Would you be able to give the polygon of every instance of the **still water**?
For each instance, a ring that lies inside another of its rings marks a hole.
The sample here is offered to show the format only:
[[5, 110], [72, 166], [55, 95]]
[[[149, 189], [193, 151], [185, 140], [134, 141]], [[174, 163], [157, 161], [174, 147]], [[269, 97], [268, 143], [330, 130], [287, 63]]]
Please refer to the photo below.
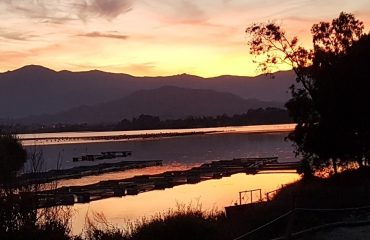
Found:
[[[30, 152], [35, 148], [34, 144], [37, 143], [37, 149], [42, 150], [45, 159], [44, 170], [55, 169], [58, 165], [62, 168], [69, 168], [86, 164], [97, 164], [97, 162], [73, 162], [71, 158], [87, 154], [98, 154], [103, 151], [121, 151], [128, 150], [132, 151], [132, 156], [125, 158], [129, 160], [163, 160], [163, 166], [152, 167], [85, 177], [81, 179], [66, 180], [59, 182], [59, 186], [84, 185], [110, 179], [121, 179], [144, 174], [154, 174], [172, 170], [184, 170], [214, 160], [224, 160], [242, 157], [261, 157], [278, 156], [280, 162], [296, 161], [291, 143], [284, 141], [288, 131], [292, 130], [295, 125], [277, 125], [181, 130], [158, 130], [154, 133], [150, 131], [120, 132], [105, 132], [75, 133], [24, 135], [19, 136]], [[279, 188], [284, 184], [296, 181], [300, 177], [295, 173], [282, 173], [247, 175], [242, 173], [220, 179], [201, 182], [197, 184], [180, 185], [170, 189], [150, 191], [134, 196], [126, 196], [119, 198], [111, 198], [84, 204], [75, 204], [72, 208], [73, 214], [73, 232], [77, 234], [81, 232], [85, 224], [86, 216], [91, 216], [95, 213], [103, 213], [110, 223], [122, 226], [128, 221], [135, 221], [144, 217], [150, 217], [157, 213], [162, 213], [172, 209], [176, 209], [177, 204], [194, 205], [200, 204], [204, 210], [218, 209], [222, 211], [225, 206], [236, 204], [239, 191], [254, 189], [261, 189], [263, 193]], [[183, 131], [196, 132], [201, 134], [173, 137], [167, 137], [163, 134]], [[130, 134], [137, 136], [133, 139], [127, 140], [111, 140], [110, 136], [120, 136]], [[153, 138], [140, 138], [136, 137], [144, 134], [159, 134]], [[76, 137], [75, 139], [63, 139], [71, 136]]]
[[[239, 191], [257, 189], [261, 189], [263, 194], [267, 192], [280, 188], [283, 184], [294, 182], [300, 178], [298, 174], [294, 173], [261, 174], [253, 175], [248, 175], [241, 173], [220, 179], [204, 181], [197, 184], [181, 185], [170, 189], [150, 191], [134, 196], [125, 196], [121, 198], [111, 198], [93, 202], [86, 204], [77, 204], [72, 207], [73, 217], [73, 232], [77, 234], [81, 233], [85, 225], [87, 215], [92, 219], [95, 213], [104, 214], [108, 222], [116, 226], [121, 227], [129, 222], [134, 222], [143, 218], [150, 218], [156, 214], [168, 212], [169, 209], [177, 209], [177, 205], [194, 206], [201, 205], [202, 210], [209, 211], [214, 210], [223, 211], [225, 206], [233, 205], [239, 201]], [[243, 201], [250, 201], [250, 199], [243, 199]], [[257, 199], [256, 195], [253, 199]]]
[[[125, 159], [130, 160], [163, 160], [164, 165], [176, 165], [191, 166], [214, 160], [229, 159], [241, 157], [251, 157], [278, 156], [280, 161], [294, 161], [291, 143], [284, 141], [284, 137], [288, 134], [285, 132], [290, 130], [295, 126], [290, 124], [284, 125], [253, 126], [243, 127], [215, 128], [211, 129], [218, 133], [183, 136], [179, 137], [159, 137], [147, 139], [140, 139], [117, 141], [113, 141], [100, 139], [99, 142], [92, 142], [88, 139], [81, 139], [76, 143], [64, 143], [38, 144], [36, 148], [42, 150], [45, 159], [44, 170], [54, 169], [58, 166], [60, 168], [69, 168], [77, 166], [92, 164], [98, 164], [95, 162], [73, 162], [71, 158], [87, 154], [98, 154], [103, 151], [121, 151], [128, 150], [132, 151], [132, 156]], [[115, 134], [123, 134], [128, 132], [111, 132], [101, 133], [95, 132], [93, 133], [85, 133], [85, 136], [91, 136]], [[211, 131], [207, 128], [205, 129], [196, 129], [200, 132]], [[27, 146], [30, 151], [36, 147], [31, 144]], [[82, 134], [83, 133], [70, 133], [71, 136]], [[21, 134], [21, 138], [25, 139], [27, 136]], [[144, 135], [149, 131], [140, 131]], [[40, 134], [32, 136], [40, 138]], [[177, 132], [186, 130], [172, 130]], [[47, 136], [52, 137], [52, 133]], [[160, 132], [163, 130], [154, 130]], [[29, 144], [28, 140], [24, 140]]]
[[224, 133], [246, 133], [267, 132], [290, 131], [296, 124], [276, 124], [272, 125], [262, 125], [240, 126], [221, 127], [205, 128], [177, 129], [140, 130], [124, 131], [112, 131], [90, 132], [72, 132], [50, 133], [22, 134], [17, 135], [22, 141], [24, 145], [42, 145], [74, 143], [112, 141], [117, 137], [133, 137], [138, 138], [138, 136], [153, 135], [162, 136], [160, 135], [175, 133], [207, 133], [211, 132]]

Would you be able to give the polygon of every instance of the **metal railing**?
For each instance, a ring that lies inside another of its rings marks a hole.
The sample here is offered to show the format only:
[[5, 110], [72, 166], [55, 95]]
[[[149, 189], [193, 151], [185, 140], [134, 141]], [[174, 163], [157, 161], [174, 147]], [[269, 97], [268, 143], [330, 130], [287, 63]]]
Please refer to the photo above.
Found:
[[[263, 195], [261, 189], [256, 189], [241, 191], [239, 193], [239, 203], [240, 205], [245, 204], [249, 204], [257, 202], [267, 201], [271, 201], [275, 196], [285, 185], [281, 185], [281, 187], [265, 193]], [[253, 198], [253, 196], [255, 196], [258, 198]], [[254, 194], [257, 193], [257, 196]], [[255, 201], [252, 200], [255, 199]], [[265, 195], [264, 197], [262, 196]]]
[[281, 240], [286, 239], [293, 239], [322, 230], [342, 226], [354, 226], [366, 224], [370, 224], [370, 206], [365, 206], [356, 208], [324, 209], [296, 208], [285, 213], [261, 226], [242, 235], [233, 240], [249, 240], [256, 239], [260, 240], [267, 239]]
[[[257, 192], [259, 195], [258, 201], [254, 201], [257, 202], [263, 201], [262, 200], [262, 190], [260, 189], [255, 189], [251, 190], [248, 190], [239, 192], [239, 204], [242, 205], [242, 204], [254, 203], [253, 200], [253, 194]], [[247, 201], [248, 197], [249, 196], [250, 201], [251, 202]], [[244, 199], [244, 203], [243, 202]]]

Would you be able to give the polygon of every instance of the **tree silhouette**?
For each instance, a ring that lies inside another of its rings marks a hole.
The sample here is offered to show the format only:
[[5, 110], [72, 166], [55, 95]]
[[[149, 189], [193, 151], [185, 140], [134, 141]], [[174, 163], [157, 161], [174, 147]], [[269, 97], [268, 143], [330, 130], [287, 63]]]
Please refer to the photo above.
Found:
[[[70, 216], [62, 214], [61, 208], [47, 208], [37, 210], [37, 205], [38, 199], [35, 197], [38, 189], [40, 189], [38, 185], [20, 185], [17, 181], [17, 174], [22, 168], [27, 158], [27, 153], [15, 135], [5, 134], [0, 134], [0, 239], [55, 239], [65, 240], [72, 239], [70, 236]], [[40, 155], [31, 154], [31, 159]], [[37, 170], [38, 168], [33, 169]]]
[[0, 134], [0, 184], [9, 184], [13, 180], [16, 175], [17, 171], [18, 171], [22, 168], [24, 163], [25, 163], [27, 154], [26, 151], [16, 137], [12, 135], [8, 134]]
[[355, 18], [354, 15], [341, 12], [339, 17], [329, 22], [323, 22], [313, 25], [311, 31], [313, 38], [313, 50], [308, 50], [300, 46], [296, 37], [290, 40], [282, 29], [274, 23], [260, 24], [255, 24], [247, 28], [246, 32], [250, 35], [250, 53], [264, 58], [259, 65], [262, 71], [270, 72], [279, 64], [289, 64], [297, 75], [296, 84], [290, 87], [292, 98], [285, 104], [297, 125], [295, 129], [287, 138], [294, 142], [297, 154], [301, 155], [305, 166], [304, 170], [306, 174], [310, 174], [313, 170], [332, 164], [336, 173], [338, 164], [346, 164], [355, 160], [361, 166], [368, 162], [370, 146], [370, 123], [369, 119], [370, 101], [369, 95], [370, 89], [369, 79], [370, 73], [370, 53], [369, 35], [363, 34], [364, 24]]

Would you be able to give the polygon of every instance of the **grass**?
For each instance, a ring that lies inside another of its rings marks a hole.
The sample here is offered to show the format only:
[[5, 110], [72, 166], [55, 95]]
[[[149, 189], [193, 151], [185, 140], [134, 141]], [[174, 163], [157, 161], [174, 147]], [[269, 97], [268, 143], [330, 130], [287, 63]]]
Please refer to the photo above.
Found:
[[[95, 232], [95, 237], [90, 237], [89, 240], [117, 239], [132, 240], [164, 240], [175, 239], [179, 240], [192, 239], [196, 240], [200, 239], [204, 240], [211, 239], [215, 240], [220, 239], [232, 239], [260, 226], [271, 220], [276, 218], [294, 208], [344, 208], [364, 206], [369, 204], [370, 200], [370, 167], [356, 170], [349, 170], [328, 178], [323, 178], [315, 177], [308, 179], [304, 179], [285, 186], [275, 197], [272, 201], [251, 205], [242, 209], [234, 216], [227, 218], [223, 212], [212, 211], [208, 212], [202, 210], [200, 206], [183, 205], [179, 205], [177, 209], [156, 215], [152, 218], [148, 219], [143, 219], [130, 225], [125, 231], [106, 225], [105, 229], [101, 229]], [[296, 218], [295, 225], [292, 227], [297, 231], [312, 226], [341, 219], [349, 213], [345, 212], [335, 213], [330, 212], [330, 214], [311, 212], [301, 212]], [[284, 218], [274, 224], [270, 227], [265, 229], [255, 236], [256, 239], [261, 239], [283, 235], [287, 225], [289, 222], [289, 218]], [[93, 228], [89, 228], [90, 233]], [[101, 234], [105, 234], [104, 238]]]
[[[200, 205], [183, 205], [179, 204], [177, 208], [154, 216], [150, 218], [127, 224], [121, 228], [109, 224], [103, 215], [97, 215], [96, 219], [88, 223], [83, 236], [67, 236], [69, 229], [62, 226], [46, 224], [45, 228], [40, 225], [36, 233], [32, 235], [39, 239], [48, 239], [47, 236], [54, 236], [49, 239], [78, 240], [168, 240], [199, 240], [231, 240], [276, 218], [294, 208], [346, 208], [370, 205], [370, 167], [360, 169], [346, 171], [328, 178], [320, 178], [316, 177], [301, 180], [286, 186], [280, 190], [272, 201], [255, 204], [240, 208], [235, 215], [226, 217], [224, 213], [219, 211], [203, 211]], [[297, 231], [315, 225], [350, 217], [353, 212], [346, 212], [325, 214], [314, 212], [303, 212], [297, 215], [294, 222], [293, 230]], [[289, 218], [284, 218], [254, 235], [255, 239], [264, 239], [283, 235], [286, 228], [290, 222]], [[60, 229], [60, 235], [56, 232]], [[26, 233], [21, 233], [26, 237]]]
[[140, 220], [126, 225], [123, 230], [109, 224], [102, 215], [96, 215], [94, 221], [88, 221], [88, 226], [86, 230], [85, 235], [88, 240], [171, 240], [169, 239], [184, 240], [190, 239], [197, 240], [211, 240], [226, 239], [227, 230], [225, 227], [226, 219], [224, 213], [213, 210], [209, 211], [204, 211], [199, 204], [195, 206], [191, 204], [187, 205], [179, 203], [176, 209], [171, 209], [166, 212], [157, 214], [149, 219], [143, 218]]
[[[321, 178], [315, 177], [308, 179], [303, 179], [294, 183], [285, 186], [275, 197], [272, 201], [265, 203], [256, 205], [242, 211], [235, 217], [229, 220], [232, 224], [234, 233], [242, 234], [258, 227], [270, 221], [295, 208], [331, 209], [352, 208], [370, 205], [370, 166], [366, 168], [346, 171], [328, 178]], [[352, 211], [319, 211], [300, 211], [296, 214], [292, 231], [302, 230], [306, 228], [334, 221], [340, 221], [354, 214], [359, 214]], [[263, 239], [263, 237], [272, 236], [283, 235], [289, 222], [289, 217], [280, 220], [262, 231], [262, 235], [255, 239]]]
[[361, 169], [344, 171], [344, 172], [333, 176], [329, 178], [320, 178], [304, 179], [288, 186], [276, 197], [275, 202], [279, 202], [282, 198], [290, 196], [294, 198], [295, 207], [329, 208], [338, 208], [353, 207], [367, 205], [370, 203], [370, 167], [366, 167]]

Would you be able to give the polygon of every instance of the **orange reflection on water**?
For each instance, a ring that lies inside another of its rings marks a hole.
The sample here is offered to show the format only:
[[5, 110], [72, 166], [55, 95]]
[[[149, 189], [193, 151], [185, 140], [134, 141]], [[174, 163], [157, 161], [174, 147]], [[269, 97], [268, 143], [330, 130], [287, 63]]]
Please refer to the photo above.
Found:
[[[112, 142], [127, 141], [136, 141], [156, 139], [160, 138], [171, 137], [171, 134], [179, 134], [179, 136], [186, 133], [197, 134], [216, 134], [239, 133], [265, 133], [288, 132], [293, 130], [296, 124], [272, 124], [268, 125], [260, 125], [238, 126], [220, 127], [202, 128], [180, 129], [170, 129], [148, 130], [115, 131], [87, 132], [73, 132], [51, 133], [20, 134], [16, 135], [21, 141], [24, 146], [43, 145], [75, 144], [80, 143]], [[144, 137], [149, 135], [153, 137], [148, 138]]]
[[73, 223], [73, 229], [74, 233], [80, 233], [83, 228], [87, 214], [89, 217], [94, 212], [103, 213], [106, 217], [108, 221], [119, 226], [123, 225], [128, 221], [134, 221], [146, 217], [150, 217], [157, 213], [165, 212], [170, 208], [175, 209], [178, 204], [201, 204], [203, 210], [209, 210], [214, 209], [223, 210], [225, 206], [232, 205], [239, 200], [238, 193], [241, 191], [261, 188], [263, 194], [267, 192], [281, 187], [281, 185], [293, 182], [300, 178], [298, 174], [294, 173], [284, 173], [266, 174], [248, 175], [242, 173], [227, 177], [221, 179], [204, 181], [197, 184], [190, 184], [177, 186], [169, 189], [152, 191], [133, 196], [127, 196], [120, 198], [113, 198], [92, 202], [88, 204], [77, 204], [72, 208], [75, 212]]
[[148, 167], [140, 169], [133, 169], [121, 171], [106, 173], [98, 175], [87, 176], [82, 178], [76, 179], [70, 179], [62, 180], [58, 181], [58, 187], [69, 186], [80, 186], [97, 183], [101, 181], [110, 180], [117, 180], [129, 178], [136, 176], [145, 175], [150, 175], [159, 174], [168, 171], [182, 171], [190, 169], [190, 168], [198, 166], [198, 164], [185, 165], [183, 164], [166, 164], [168, 165]]

